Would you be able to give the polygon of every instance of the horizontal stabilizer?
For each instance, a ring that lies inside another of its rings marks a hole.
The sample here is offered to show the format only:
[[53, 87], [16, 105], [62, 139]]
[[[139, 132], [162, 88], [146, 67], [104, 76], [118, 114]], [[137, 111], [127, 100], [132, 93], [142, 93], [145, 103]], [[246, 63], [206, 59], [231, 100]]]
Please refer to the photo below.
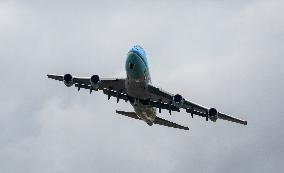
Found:
[[132, 118], [141, 120], [136, 114], [135, 112], [131, 112], [119, 111], [116, 110], [116, 113], [119, 114]]
[[[158, 117], [156, 117], [153, 123], [156, 124], [165, 126], [175, 128], [186, 130], [189, 130], [189, 128], [175, 123], [169, 121]], [[135, 112], [131, 112], [119, 111], [116, 110], [116, 113], [119, 114], [132, 118], [140, 120], [142, 119], [138, 117]]]
[[166, 126], [176, 128], [185, 130], [189, 130], [189, 128], [175, 123], [169, 121], [158, 117], [156, 117], [154, 123], [155, 124], [163, 125]]

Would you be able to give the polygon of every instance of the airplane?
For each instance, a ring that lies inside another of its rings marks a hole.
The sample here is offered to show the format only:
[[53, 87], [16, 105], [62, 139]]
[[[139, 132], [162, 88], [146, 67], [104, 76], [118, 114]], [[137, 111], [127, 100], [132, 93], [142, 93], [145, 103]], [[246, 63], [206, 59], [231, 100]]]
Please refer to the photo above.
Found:
[[102, 78], [98, 75], [93, 75], [90, 77], [75, 77], [70, 74], [60, 75], [48, 74], [47, 77], [55, 80], [62, 81], [67, 87], [71, 87], [73, 85], [80, 90], [81, 88], [89, 90], [90, 94], [94, 91], [101, 91], [108, 96], [108, 100], [112, 97], [116, 98], [117, 103], [121, 100], [128, 102], [133, 106], [134, 110], [133, 112], [119, 111], [117, 109], [115, 113], [146, 122], [150, 126], [156, 124], [184, 130], [189, 130], [189, 128], [161, 118], [157, 116], [157, 108], [160, 114], [162, 109], [169, 111], [170, 116], [173, 111], [180, 112], [181, 109], [185, 110], [193, 119], [193, 115], [201, 116], [206, 118], [206, 121], [210, 120], [215, 123], [219, 119], [225, 120], [245, 125], [247, 125], [247, 121], [242, 120], [223, 113], [219, 112], [214, 108], [208, 108], [195, 103], [184, 98], [179, 94], [172, 94], [152, 85], [148, 63], [145, 51], [141, 46], [135, 45], [128, 52], [125, 65], [126, 74], [126, 78]]

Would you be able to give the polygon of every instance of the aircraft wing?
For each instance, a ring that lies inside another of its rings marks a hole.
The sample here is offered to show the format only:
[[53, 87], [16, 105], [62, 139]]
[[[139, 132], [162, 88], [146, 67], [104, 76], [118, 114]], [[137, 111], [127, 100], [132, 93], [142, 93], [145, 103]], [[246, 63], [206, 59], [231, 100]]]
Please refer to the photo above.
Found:
[[[193, 118], [193, 115], [197, 115], [203, 117], [205, 117], [208, 122], [208, 118], [209, 119], [215, 122], [217, 119], [221, 119], [241, 124], [246, 125], [247, 125], [247, 121], [242, 120], [222, 113], [213, 108], [210, 109], [206, 107], [200, 105], [193, 102], [180, 97], [179, 102], [176, 102], [175, 99], [176, 95], [170, 93], [151, 85], [148, 85], [148, 90], [151, 94], [151, 100], [155, 101], [157, 102], [155, 107], [159, 108], [160, 110], [158, 111], [161, 111], [161, 107], [159, 105], [165, 104], [170, 106], [169, 107], [174, 111], [179, 111], [179, 109], [185, 109], [188, 114], [189, 112]], [[175, 108], [175, 110], [172, 109]], [[169, 109], [168, 109], [168, 110], [172, 111]]]
[[[72, 77], [72, 84], [75, 84], [75, 87], [77, 87], [79, 91], [82, 88], [90, 90], [91, 93], [93, 89], [94, 90], [104, 90], [106, 89], [116, 91], [122, 93], [126, 93], [125, 83], [125, 79], [113, 78], [105, 78], [99, 79], [99, 83], [98, 88], [96, 88], [92, 87], [91, 82], [91, 77]], [[60, 81], [64, 81], [64, 75], [58, 75], [48, 74], [47, 77], [52, 79]]]

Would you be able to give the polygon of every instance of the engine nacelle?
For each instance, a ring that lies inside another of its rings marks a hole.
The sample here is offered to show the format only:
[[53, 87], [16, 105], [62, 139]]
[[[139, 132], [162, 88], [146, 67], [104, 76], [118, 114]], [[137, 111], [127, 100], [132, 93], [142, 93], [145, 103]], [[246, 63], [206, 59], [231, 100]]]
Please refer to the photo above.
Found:
[[173, 98], [173, 100], [175, 103], [177, 107], [182, 107], [183, 103], [184, 105], [184, 100], [182, 96], [180, 94], [176, 94]]
[[68, 87], [71, 87], [73, 84], [73, 78], [71, 74], [65, 74], [63, 77], [64, 84]]
[[101, 78], [97, 75], [93, 75], [90, 79], [91, 86], [96, 90], [98, 90], [99, 87], [101, 82], [100, 79]]
[[208, 112], [209, 119], [214, 122], [218, 119], [218, 111], [214, 108], [210, 108]]

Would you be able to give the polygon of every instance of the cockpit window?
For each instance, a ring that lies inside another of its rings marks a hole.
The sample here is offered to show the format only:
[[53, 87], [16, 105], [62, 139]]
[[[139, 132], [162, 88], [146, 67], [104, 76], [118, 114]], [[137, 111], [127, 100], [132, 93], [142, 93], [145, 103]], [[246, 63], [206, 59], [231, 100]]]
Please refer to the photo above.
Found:
[[134, 69], [134, 64], [133, 63], [129, 63], [129, 67], [131, 70]]

